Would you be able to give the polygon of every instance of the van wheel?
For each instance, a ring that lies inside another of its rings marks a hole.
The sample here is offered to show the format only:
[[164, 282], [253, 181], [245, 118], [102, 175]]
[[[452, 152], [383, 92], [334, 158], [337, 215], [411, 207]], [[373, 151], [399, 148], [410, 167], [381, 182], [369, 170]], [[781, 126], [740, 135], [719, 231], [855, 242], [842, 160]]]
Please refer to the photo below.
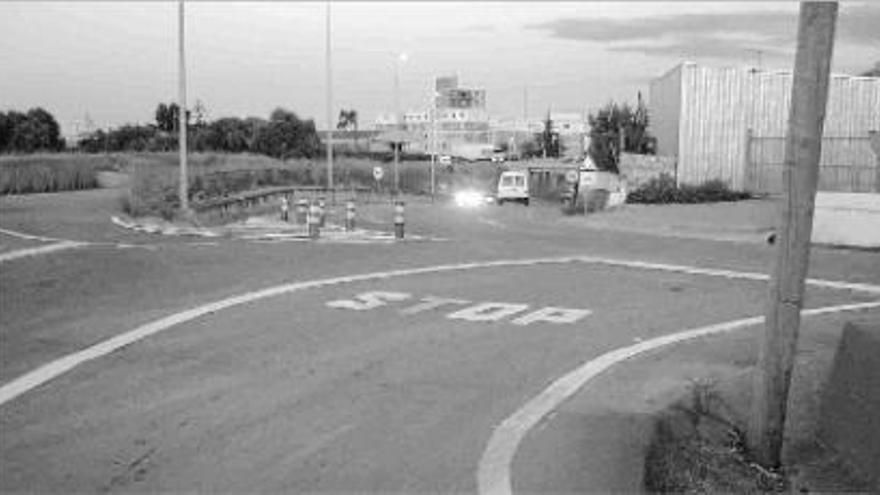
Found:
[[527, 198], [523, 200], [523, 202], [524, 206], [528, 207], [529, 205], [529, 199]]
[[496, 202], [499, 207], [503, 205], [504, 201], [503, 199], [498, 199], [497, 202]]

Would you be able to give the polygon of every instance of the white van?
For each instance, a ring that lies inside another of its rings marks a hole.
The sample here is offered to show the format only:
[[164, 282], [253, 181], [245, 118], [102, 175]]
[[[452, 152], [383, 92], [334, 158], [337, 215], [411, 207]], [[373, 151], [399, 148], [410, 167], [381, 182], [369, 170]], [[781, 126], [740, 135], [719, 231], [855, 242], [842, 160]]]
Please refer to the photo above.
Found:
[[508, 201], [516, 201], [521, 202], [528, 207], [529, 203], [528, 173], [524, 171], [504, 171], [500, 176], [497, 191], [497, 203], [499, 206]]

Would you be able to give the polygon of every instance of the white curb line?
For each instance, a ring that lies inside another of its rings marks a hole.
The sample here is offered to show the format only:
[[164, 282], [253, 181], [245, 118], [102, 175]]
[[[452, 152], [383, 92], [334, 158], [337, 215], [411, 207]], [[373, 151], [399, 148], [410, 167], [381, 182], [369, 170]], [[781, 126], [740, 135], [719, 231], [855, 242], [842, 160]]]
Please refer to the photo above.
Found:
[[38, 247], [22, 249], [17, 250], [0, 254], [0, 263], [6, 262], [25, 257], [70, 249], [87, 245], [89, 243], [85, 243], [73, 241], [63, 241], [57, 243]]
[[[764, 322], [762, 315], [691, 329], [645, 341], [609, 352], [587, 362], [555, 381], [547, 388], [495, 428], [479, 463], [477, 472], [478, 494], [483, 495], [512, 495], [511, 465], [518, 446], [527, 433], [545, 417], [580, 390], [591, 380], [611, 367], [643, 353], [696, 338], [740, 329]], [[855, 311], [880, 307], [880, 301], [832, 306], [801, 311], [802, 317], [806, 317], [848, 311]]]

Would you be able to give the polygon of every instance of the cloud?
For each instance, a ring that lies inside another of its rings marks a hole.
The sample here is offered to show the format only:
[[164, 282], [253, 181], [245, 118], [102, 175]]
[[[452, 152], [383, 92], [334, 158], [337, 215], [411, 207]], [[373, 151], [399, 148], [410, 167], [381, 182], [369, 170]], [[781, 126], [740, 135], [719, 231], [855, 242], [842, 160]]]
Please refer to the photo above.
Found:
[[[575, 41], [611, 43], [610, 49], [614, 51], [636, 51], [648, 54], [706, 56], [725, 58], [732, 57], [741, 58], [744, 51], [759, 48], [769, 55], [789, 56], [787, 52], [778, 50], [780, 46], [794, 48], [798, 18], [797, 13], [774, 11], [690, 14], [637, 18], [625, 20], [601, 18], [566, 18], [526, 26], [527, 28], [548, 31], [552, 37]], [[842, 7], [839, 13], [836, 31], [838, 41], [873, 46], [880, 45], [880, 7], [862, 4]]]
[[648, 43], [644, 42], [612, 45], [607, 49], [617, 52], [636, 52], [648, 55], [667, 56], [689, 59], [704, 57], [723, 59], [751, 59], [756, 55], [756, 51], [760, 50], [761, 57], [765, 59], [775, 58], [780, 59], [793, 57], [793, 51], [760, 45], [753, 42], [724, 39], [708, 36], [695, 35], [682, 37], [673, 41], [664, 43]]

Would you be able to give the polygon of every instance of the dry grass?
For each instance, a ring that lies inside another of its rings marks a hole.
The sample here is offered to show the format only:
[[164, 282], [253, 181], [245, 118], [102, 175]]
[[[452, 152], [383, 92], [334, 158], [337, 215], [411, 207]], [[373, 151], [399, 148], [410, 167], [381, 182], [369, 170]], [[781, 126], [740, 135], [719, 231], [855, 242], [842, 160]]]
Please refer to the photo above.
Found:
[[109, 156], [96, 159], [92, 156], [75, 154], [35, 154], [33, 155], [12, 155], [0, 156], [0, 194], [16, 194], [39, 193], [97, 188], [97, 171], [113, 167]]
[[652, 493], [780, 493], [790, 490], [788, 480], [784, 473], [771, 472], [751, 461], [746, 451], [744, 433], [720, 412], [728, 408], [713, 382], [692, 382], [690, 397], [681, 401], [666, 411], [657, 419], [653, 438], [645, 459], [645, 488]]

